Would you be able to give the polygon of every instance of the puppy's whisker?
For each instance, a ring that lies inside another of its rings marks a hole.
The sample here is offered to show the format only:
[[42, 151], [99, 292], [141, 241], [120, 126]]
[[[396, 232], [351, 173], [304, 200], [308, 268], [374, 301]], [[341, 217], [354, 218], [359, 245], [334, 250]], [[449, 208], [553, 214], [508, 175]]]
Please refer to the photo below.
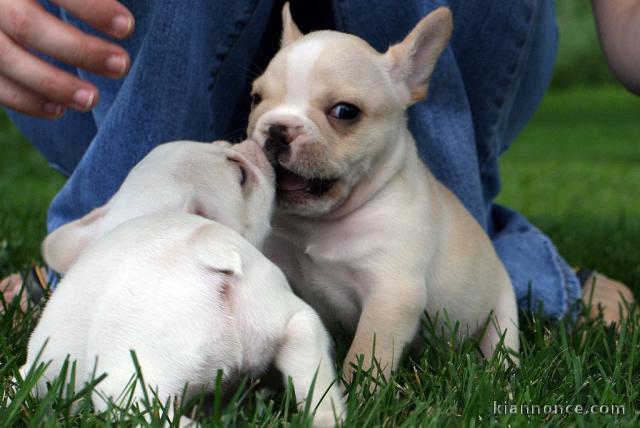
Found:
[[248, 66], [239, 63], [235, 63], [233, 62], [229, 64], [232, 66], [247, 73], [252, 79], [252, 80], [258, 78], [264, 71], [264, 70], [260, 68], [257, 64], [253, 63]]
[[256, 78], [263, 74], [265, 70], [257, 64], [252, 62], [251, 67], [253, 67], [257, 70], [255, 71], [251, 71], [254, 73], [254, 77]]

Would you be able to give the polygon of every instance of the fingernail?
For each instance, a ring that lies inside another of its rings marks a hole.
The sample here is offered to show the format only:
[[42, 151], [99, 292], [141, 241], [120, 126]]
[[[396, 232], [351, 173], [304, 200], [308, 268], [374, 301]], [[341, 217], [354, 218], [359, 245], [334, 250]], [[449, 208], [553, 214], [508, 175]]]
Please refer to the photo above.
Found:
[[133, 25], [133, 21], [131, 17], [124, 15], [117, 15], [112, 18], [112, 28], [115, 34], [122, 36], [125, 36], [129, 34], [131, 30]]
[[106, 67], [109, 71], [118, 75], [124, 74], [127, 68], [127, 60], [125, 56], [119, 55], [113, 55], [108, 58], [105, 63]]
[[56, 117], [60, 117], [63, 112], [63, 106], [59, 104], [49, 102], [45, 104], [43, 108], [44, 112], [51, 116]]
[[93, 103], [95, 96], [94, 92], [84, 89], [80, 89], [75, 92], [73, 96], [73, 101], [83, 110], [89, 110]]

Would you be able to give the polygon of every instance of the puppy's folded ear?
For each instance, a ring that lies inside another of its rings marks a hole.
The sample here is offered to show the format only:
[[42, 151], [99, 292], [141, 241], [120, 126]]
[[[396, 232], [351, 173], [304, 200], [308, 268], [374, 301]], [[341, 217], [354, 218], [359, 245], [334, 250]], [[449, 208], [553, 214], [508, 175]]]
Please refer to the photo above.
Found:
[[195, 249], [198, 262], [206, 269], [230, 276], [241, 276], [243, 273], [243, 264], [239, 249], [234, 245], [226, 241], [225, 232], [220, 230], [223, 226], [215, 224], [201, 227], [195, 232]]
[[290, 9], [289, 2], [284, 4], [282, 11], [282, 17], [283, 27], [281, 39], [280, 48], [283, 48], [294, 41], [304, 36], [294, 22], [291, 15]]
[[426, 98], [429, 80], [438, 59], [449, 41], [453, 27], [452, 16], [449, 8], [441, 7], [424, 17], [401, 43], [394, 45], [383, 55], [393, 82], [400, 85], [401, 93], [404, 98], [408, 97], [409, 105]]
[[242, 276], [243, 272], [242, 259], [237, 249], [231, 246], [225, 245], [217, 245], [209, 248], [205, 253], [201, 253], [200, 261], [209, 269], [231, 276]]
[[97, 237], [100, 225], [108, 210], [109, 203], [99, 208], [95, 209], [82, 218], [60, 227], [47, 236], [43, 242], [41, 249], [44, 260], [51, 268], [60, 273], [66, 273], [70, 267], [75, 261], [86, 246]]

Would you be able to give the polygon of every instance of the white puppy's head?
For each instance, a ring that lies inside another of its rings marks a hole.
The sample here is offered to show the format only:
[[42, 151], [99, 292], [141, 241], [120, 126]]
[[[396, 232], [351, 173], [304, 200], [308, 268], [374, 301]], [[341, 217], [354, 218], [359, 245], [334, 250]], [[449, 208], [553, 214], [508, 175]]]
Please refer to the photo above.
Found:
[[449, 39], [452, 29], [452, 19], [449, 9], [439, 8], [421, 20], [405, 39], [384, 53], [379, 53], [359, 37], [333, 31], [318, 31], [303, 36], [291, 19], [289, 8], [286, 4], [283, 10], [283, 30], [281, 48], [262, 75], [253, 84], [253, 105], [249, 121], [248, 135], [264, 146], [276, 166], [278, 206], [283, 210], [306, 216], [318, 216], [330, 212], [348, 197], [353, 188], [379, 158], [389, 154], [398, 139], [399, 129], [406, 127], [405, 110], [412, 104], [426, 97], [429, 79], [436, 62]]
[[118, 191], [107, 204], [94, 210], [82, 218], [62, 226], [47, 236], [42, 246], [43, 257], [48, 264], [58, 272], [66, 272], [85, 246], [129, 219], [160, 212], [184, 212], [199, 215], [223, 224], [235, 230], [255, 246], [260, 247], [270, 229], [270, 220], [274, 197], [274, 176], [273, 169], [261, 148], [253, 141], [247, 140], [242, 143], [234, 145], [221, 141], [210, 144], [185, 141], [164, 144], [151, 151], [129, 174]]

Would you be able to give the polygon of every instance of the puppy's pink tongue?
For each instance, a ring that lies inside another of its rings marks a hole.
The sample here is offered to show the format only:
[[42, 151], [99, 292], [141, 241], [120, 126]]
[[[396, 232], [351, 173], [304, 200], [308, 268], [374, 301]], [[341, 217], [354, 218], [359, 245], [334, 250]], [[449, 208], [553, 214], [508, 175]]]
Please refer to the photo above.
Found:
[[280, 176], [278, 182], [278, 187], [282, 190], [288, 191], [292, 191], [303, 190], [307, 188], [309, 184], [308, 180], [294, 173], [287, 171]]

